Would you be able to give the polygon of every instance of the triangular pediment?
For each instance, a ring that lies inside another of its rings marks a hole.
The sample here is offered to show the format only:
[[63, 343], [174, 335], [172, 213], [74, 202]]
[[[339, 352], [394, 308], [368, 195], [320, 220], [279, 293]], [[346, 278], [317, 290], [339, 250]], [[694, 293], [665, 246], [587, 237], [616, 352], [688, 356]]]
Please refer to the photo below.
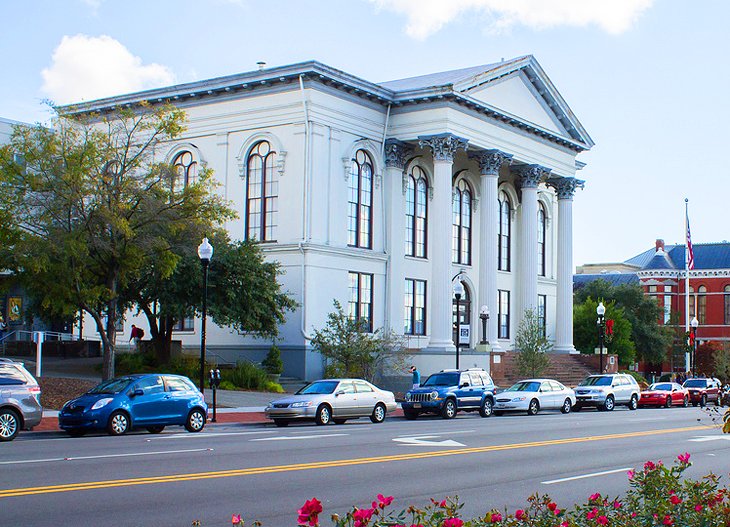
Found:
[[563, 136], [569, 137], [568, 133], [556, 114], [548, 105], [545, 99], [540, 95], [535, 87], [520, 70], [509, 75], [462, 92], [479, 101], [541, 127]]

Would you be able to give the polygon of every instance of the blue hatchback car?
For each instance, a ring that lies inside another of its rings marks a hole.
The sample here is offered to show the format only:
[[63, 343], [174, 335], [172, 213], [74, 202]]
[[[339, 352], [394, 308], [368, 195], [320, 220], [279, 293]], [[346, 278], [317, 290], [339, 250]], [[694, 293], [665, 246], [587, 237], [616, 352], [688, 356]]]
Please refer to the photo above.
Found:
[[85, 394], [66, 403], [58, 415], [59, 427], [73, 436], [81, 436], [91, 430], [105, 430], [112, 435], [121, 435], [136, 427], [144, 427], [151, 433], [161, 433], [167, 425], [184, 426], [190, 432], [200, 432], [205, 426], [207, 419], [207, 406], [201, 393], [191, 380], [183, 376], [167, 374], [140, 374], [120, 377], [103, 382]]

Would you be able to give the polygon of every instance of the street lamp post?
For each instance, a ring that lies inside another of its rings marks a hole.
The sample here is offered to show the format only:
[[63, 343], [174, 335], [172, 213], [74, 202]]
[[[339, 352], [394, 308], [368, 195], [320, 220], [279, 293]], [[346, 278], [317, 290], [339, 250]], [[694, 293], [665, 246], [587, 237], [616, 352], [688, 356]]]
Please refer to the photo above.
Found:
[[692, 349], [692, 359], [691, 363], [692, 371], [692, 376], [695, 377], [697, 376], [696, 369], [696, 360], [697, 340], [696, 335], [699, 322], [695, 315], [690, 322], [692, 339], [693, 348]]
[[602, 302], [599, 302], [596, 311], [598, 316], [597, 323], [598, 332], [599, 348], [599, 359], [600, 369], [599, 373], [603, 373], [603, 352], [605, 332], [605, 313], [606, 309]]
[[454, 283], [453, 290], [456, 301], [456, 369], [459, 369], [460, 336], [460, 327], [461, 323], [460, 308], [460, 300], [464, 293], [464, 287], [459, 279]]
[[480, 307], [480, 314], [479, 316], [481, 320], [482, 324], [482, 338], [480, 344], [484, 345], [488, 344], [487, 335], [487, 325], [489, 317], [489, 311], [488, 306], [484, 305]]
[[200, 369], [199, 386], [201, 393], [204, 393], [205, 385], [205, 360], [207, 305], [207, 293], [208, 271], [209, 264], [212, 258], [213, 252], [213, 248], [206, 236], [198, 247], [198, 255], [201, 261], [203, 268], [203, 293], [202, 316], [201, 341], [200, 358]]

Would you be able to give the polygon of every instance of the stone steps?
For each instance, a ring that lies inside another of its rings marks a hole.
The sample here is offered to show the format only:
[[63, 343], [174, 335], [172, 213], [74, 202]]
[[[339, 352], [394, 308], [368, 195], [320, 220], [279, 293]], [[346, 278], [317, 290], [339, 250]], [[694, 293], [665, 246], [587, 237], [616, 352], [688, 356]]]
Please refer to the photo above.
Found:
[[[551, 378], [556, 380], [569, 387], [575, 387], [587, 376], [594, 372], [592, 368], [582, 356], [573, 354], [549, 354], [550, 360], [550, 364], [546, 370], [539, 375], [543, 378]], [[498, 386], [506, 388], [518, 381], [530, 376], [519, 375], [517, 364], [517, 352], [507, 352], [502, 355], [503, 371], [502, 375], [495, 376], [494, 381]]]

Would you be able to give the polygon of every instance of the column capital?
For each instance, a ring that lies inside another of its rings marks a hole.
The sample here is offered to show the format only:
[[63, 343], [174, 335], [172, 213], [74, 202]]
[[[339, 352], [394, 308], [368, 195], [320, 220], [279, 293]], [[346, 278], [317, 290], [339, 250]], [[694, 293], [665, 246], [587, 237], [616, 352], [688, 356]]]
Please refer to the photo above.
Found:
[[423, 136], [419, 136], [419, 146], [431, 148], [433, 154], [434, 160], [452, 162], [456, 151], [460, 148], [466, 150], [468, 139], [462, 138], [450, 133]]
[[521, 188], [537, 188], [540, 182], [541, 182], [549, 176], [551, 169], [535, 164], [528, 165], [522, 165], [515, 168], [515, 170], [519, 176], [520, 180], [519, 181]]
[[412, 147], [406, 143], [397, 139], [386, 139], [384, 151], [385, 161], [386, 168], [397, 168], [402, 170], [405, 166], [408, 157], [412, 151]]
[[482, 175], [497, 175], [502, 166], [511, 164], [513, 156], [496, 149], [487, 149], [470, 155], [470, 158], [476, 160], [479, 165], [480, 169]]
[[572, 199], [577, 188], [584, 188], [586, 182], [573, 177], [554, 177], [547, 180], [547, 184], [555, 189], [559, 200], [570, 200]]

